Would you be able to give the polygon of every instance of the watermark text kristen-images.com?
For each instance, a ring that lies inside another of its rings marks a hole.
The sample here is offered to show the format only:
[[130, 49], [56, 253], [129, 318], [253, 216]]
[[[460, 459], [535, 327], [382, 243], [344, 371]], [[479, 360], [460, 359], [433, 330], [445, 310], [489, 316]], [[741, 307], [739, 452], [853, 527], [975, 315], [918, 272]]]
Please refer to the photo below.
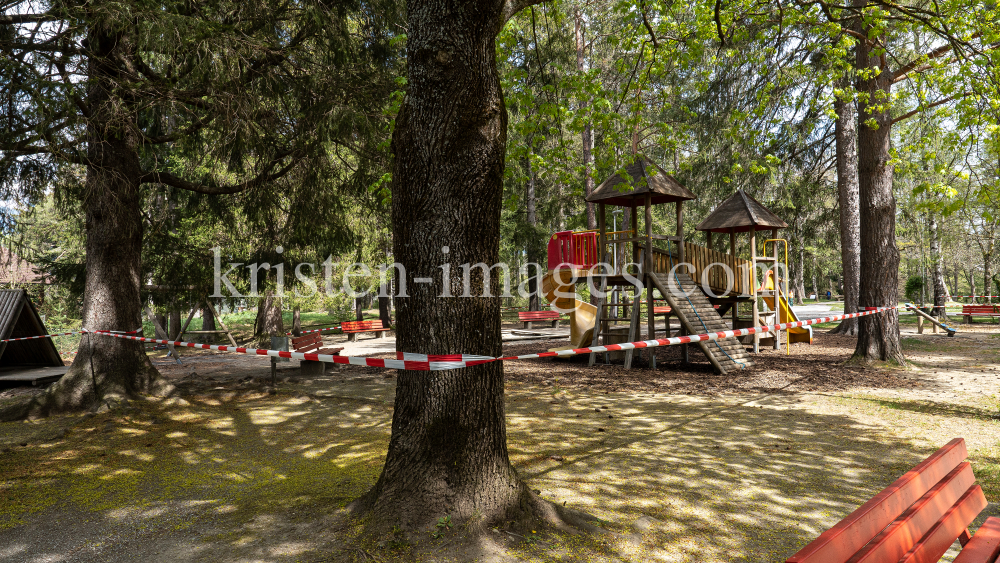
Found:
[[[371, 293], [368, 289], [358, 289], [364, 280], [370, 281], [374, 276], [383, 281], [390, 274], [397, 280], [393, 298], [406, 298], [411, 285], [431, 285], [440, 280], [441, 292], [438, 297], [515, 297], [511, 292], [511, 269], [507, 263], [498, 263], [491, 266], [484, 263], [454, 265], [446, 263], [437, 267], [438, 272], [430, 276], [409, 276], [401, 263], [383, 264], [374, 268], [359, 262], [344, 264], [334, 262], [332, 256], [319, 264], [304, 262], [295, 265], [292, 271], [298, 283], [294, 290], [295, 295], [306, 297], [322, 291], [327, 297], [342, 294], [352, 298], [363, 297]], [[258, 297], [258, 275], [263, 270], [266, 275], [273, 270], [276, 283], [276, 292], [280, 297], [285, 291], [285, 264], [228, 262], [228, 269], [223, 271], [221, 247], [214, 247], [214, 293], [209, 297], [222, 298]], [[586, 283], [591, 295], [600, 298], [608, 296], [599, 286], [600, 274], [615, 272], [611, 264], [599, 263], [587, 270], [573, 269], [567, 263], [554, 273], [557, 281], [554, 293], [557, 298], [577, 298], [574, 290], [576, 283]], [[748, 282], [749, 270], [743, 266], [737, 274], [728, 264], [716, 262], [702, 270], [699, 282], [706, 294], [715, 297], [732, 292], [737, 275]], [[532, 296], [530, 280], [534, 279], [535, 294], [542, 295], [542, 280], [548, 272], [543, 265], [529, 262], [519, 268], [519, 278], [523, 280], [516, 288], [516, 294], [524, 299]], [[684, 262], [676, 265], [668, 272], [669, 284], [668, 291], [680, 298], [688, 295], [677, 285], [675, 273], [695, 274], [696, 269], [692, 264]], [[628, 263], [619, 272], [627, 282], [643, 290], [642, 278], [634, 273], [640, 270], [640, 264]], [[726, 281], [725, 291], [717, 294], [709, 284], [709, 274], [715, 268], [722, 268]], [[244, 294], [234, 284], [230, 277], [245, 272], [249, 273], [249, 292]], [[382, 284], [378, 297], [389, 297], [390, 290], [387, 284]], [[494, 275], [502, 285], [502, 292], [492, 293]], [[571, 310], [552, 306], [558, 312], [567, 313]], [[441, 249], [447, 255], [448, 246]], [[334, 271], [342, 268], [338, 276]]]

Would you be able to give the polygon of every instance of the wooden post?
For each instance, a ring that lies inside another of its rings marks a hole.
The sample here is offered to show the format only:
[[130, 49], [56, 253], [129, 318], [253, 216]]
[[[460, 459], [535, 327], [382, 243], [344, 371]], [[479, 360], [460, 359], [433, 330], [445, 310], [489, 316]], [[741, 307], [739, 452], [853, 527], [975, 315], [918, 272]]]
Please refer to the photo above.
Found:
[[[751, 269], [749, 273], [750, 283], [750, 292], [753, 303], [752, 321], [754, 327], [759, 327], [760, 323], [759, 306], [757, 293], [756, 272], [756, 229], [752, 225], [749, 232], [750, 239], [751, 257]], [[760, 338], [760, 334], [755, 332], [753, 336], [753, 353], [759, 353]]]
[[630, 238], [633, 239], [632, 246], [632, 262], [639, 265], [639, 258], [638, 243], [634, 241], [638, 238], [638, 230], [637, 226], [638, 218], [636, 198], [631, 199], [631, 227]]
[[604, 261], [607, 248], [606, 219], [606, 208], [604, 203], [598, 203], [598, 226], [599, 230], [598, 243], [599, 252], [598, 257], [598, 261]]
[[733, 286], [731, 293], [733, 300], [731, 316], [732, 318], [732, 328], [734, 331], [737, 327], [738, 315], [738, 301], [739, 289], [738, 276], [736, 268], [736, 235], [735, 230], [730, 230], [730, 251], [733, 280]]
[[[645, 243], [646, 247], [645, 257], [644, 278], [647, 300], [647, 336], [649, 340], [655, 339], [655, 323], [653, 289], [651, 277], [654, 271], [653, 264], [652, 239], [652, 211], [651, 192], [647, 192], [645, 198]], [[647, 350], [649, 363], [650, 367], [655, 369], [656, 365], [655, 358], [655, 348], [651, 348]]]
[[[779, 253], [779, 246], [776, 241], [777, 237], [777, 229], [772, 229], [770, 238], [775, 241], [773, 244], [774, 249], [773, 260], [773, 270], [774, 294], [773, 301], [775, 313], [775, 324], [779, 324], [781, 320], [779, 298], [781, 294], [781, 282], [778, 275], [779, 273], [778, 265]], [[774, 329], [773, 350], [779, 350], [782, 330]], [[784, 296], [787, 300], [787, 291]], [[787, 278], [787, 272], [785, 274]]]
[[684, 235], [683, 222], [683, 200], [676, 202], [676, 235], [678, 238], [678, 262], [683, 264], [685, 257], [683, 239]]
[[206, 299], [206, 304], [211, 310], [213, 315], [225, 332], [229, 340], [234, 347], [238, 346], [230, 330], [225, 324], [220, 314], [216, 310], [212, 304], [210, 299]]
[[706, 237], [707, 245], [706, 245], [708, 249], [712, 249], [713, 248], [712, 243], [712, 232], [713, 231], [710, 230], [706, 231]]

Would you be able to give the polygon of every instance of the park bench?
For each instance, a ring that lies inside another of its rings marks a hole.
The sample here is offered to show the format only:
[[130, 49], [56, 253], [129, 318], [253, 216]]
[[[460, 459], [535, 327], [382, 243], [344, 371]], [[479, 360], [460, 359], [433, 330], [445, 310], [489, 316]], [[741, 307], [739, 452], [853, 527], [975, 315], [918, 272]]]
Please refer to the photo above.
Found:
[[368, 332], [376, 332], [378, 338], [384, 338], [388, 329], [383, 324], [382, 320], [370, 320], [366, 321], [347, 321], [341, 323], [342, 332], [348, 335], [348, 341], [352, 342], [355, 341], [357, 334]]
[[953, 563], [995, 563], [1000, 553], [1000, 518], [990, 517], [971, 538], [967, 527], [988, 504], [980, 486], [976, 485], [971, 466], [966, 460], [967, 452], [964, 439], [956, 438], [940, 449], [790, 558], [785, 563], [843, 563], [847, 562], [888, 563], [912, 563], [937, 562], [957, 538], [963, 548]]
[[1000, 317], [1000, 306], [996, 305], [963, 305], [961, 314], [964, 318], [965, 322], [971, 324], [973, 316], [987, 316], [993, 318]]
[[559, 317], [559, 313], [555, 311], [548, 310], [544, 311], [524, 311], [518, 312], [518, 319], [523, 322], [523, 328], [527, 329], [531, 329], [533, 325], [533, 322], [542, 321], [551, 321], [553, 329], [558, 326]]
[[[343, 350], [343, 347], [329, 348], [322, 348], [322, 338], [319, 333], [314, 333], [309, 335], [297, 337], [291, 340], [293, 351], [301, 353], [312, 353], [328, 355], [339, 355], [339, 352]], [[300, 365], [301, 371], [303, 375], [321, 375], [325, 372], [326, 362], [307, 360], [301, 360]]]

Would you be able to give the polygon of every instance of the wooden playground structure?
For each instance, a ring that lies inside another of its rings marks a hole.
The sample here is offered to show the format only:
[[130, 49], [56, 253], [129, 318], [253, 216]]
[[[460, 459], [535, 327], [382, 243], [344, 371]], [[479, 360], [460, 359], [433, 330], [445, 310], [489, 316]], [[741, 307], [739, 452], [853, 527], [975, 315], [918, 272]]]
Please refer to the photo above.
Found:
[[[571, 347], [576, 348], [751, 327], [797, 320], [787, 301], [787, 280], [775, 275], [782, 249], [787, 262], [787, 243], [776, 234], [788, 225], [741, 189], [719, 206], [695, 228], [706, 233], [707, 247], [684, 241], [683, 203], [697, 197], [649, 159], [639, 155], [625, 170], [628, 180], [617, 174], [601, 183], [586, 200], [598, 205], [598, 229], [555, 233], [548, 244], [548, 270], [541, 287], [552, 308], [570, 313]], [[734, 337], [697, 343], [718, 373], [736, 372], [752, 364], [745, 346], [750, 344], [755, 353], [763, 343], [778, 348], [783, 335], [777, 330], [738, 339]], [[653, 206], [673, 203], [676, 229], [674, 235], [654, 234]], [[625, 230], [607, 230], [607, 206], [623, 207], [630, 219]], [[576, 298], [575, 284], [584, 282], [600, 292], [595, 305]], [[714, 249], [712, 233], [729, 234], [729, 253]], [[812, 342], [811, 328], [788, 333], [792, 341]], [[746, 233], [747, 259], [738, 255], [738, 235]], [[634, 349], [623, 353], [626, 368], [631, 368]], [[758, 263], [769, 266], [760, 283], [756, 270]], [[740, 317], [740, 305], [749, 304], [749, 317]], [[667, 317], [663, 329], [657, 330], [656, 317]], [[671, 335], [671, 316], [677, 319], [679, 328]], [[665, 300], [670, 308], [655, 307], [655, 300]], [[688, 359], [688, 345], [681, 345], [684, 362]], [[655, 356], [647, 350], [650, 367], [655, 367]], [[646, 332], [642, 335], [641, 318], [645, 309]], [[770, 243], [773, 253], [759, 252]], [[595, 364], [597, 353], [591, 353], [590, 364]], [[761, 232], [767, 232], [771, 237], [762, 241]]]

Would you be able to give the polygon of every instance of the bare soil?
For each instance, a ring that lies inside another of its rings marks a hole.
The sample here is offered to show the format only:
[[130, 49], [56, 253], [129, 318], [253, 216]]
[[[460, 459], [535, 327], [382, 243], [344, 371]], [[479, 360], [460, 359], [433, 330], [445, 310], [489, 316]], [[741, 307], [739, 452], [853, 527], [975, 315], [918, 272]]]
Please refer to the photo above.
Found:
[[[516, 469], [543, 498], [599, 518], [590, 533], [578, 536], [542, 529], [523, 534], [501, 529], [473, 538], [447, 526], [413, 537], [360, 542], [343, 509], [377, 479], [390, 431], [395, 370], [339, 365], [322, 377], [300, 378], [296, 362], [282, 363], [272, 387], [268, 359], [224, 354], [186, 354], [182, 366], [160, 357], [154, 363], [180, 390], [179, 397], [134, 401], [110, 412], [0, 425], [0, 561], [441, 561], [781, 561], [954, 436], [965, 436], [976, 475], [991, 501], [1000, 500], [1000, 338], [979, 331], [955, 336], [906, 334], [903, 344], [911, 364], [908, 369], [844, 367], [855, 339], [818, 333], [815, 344], [761, 352], [750, 370], [731, 376], [715, 376], [696, 347], [690, 349], [692, 364], [683, 366], [678, 347], [656, 349], [658, 369], [586, 366], [587, 357], [506, 362], [509, 450]], [[505, 354], [533, 353], [565, 344], [559, 341], [532, 341], [507, 345]]]

